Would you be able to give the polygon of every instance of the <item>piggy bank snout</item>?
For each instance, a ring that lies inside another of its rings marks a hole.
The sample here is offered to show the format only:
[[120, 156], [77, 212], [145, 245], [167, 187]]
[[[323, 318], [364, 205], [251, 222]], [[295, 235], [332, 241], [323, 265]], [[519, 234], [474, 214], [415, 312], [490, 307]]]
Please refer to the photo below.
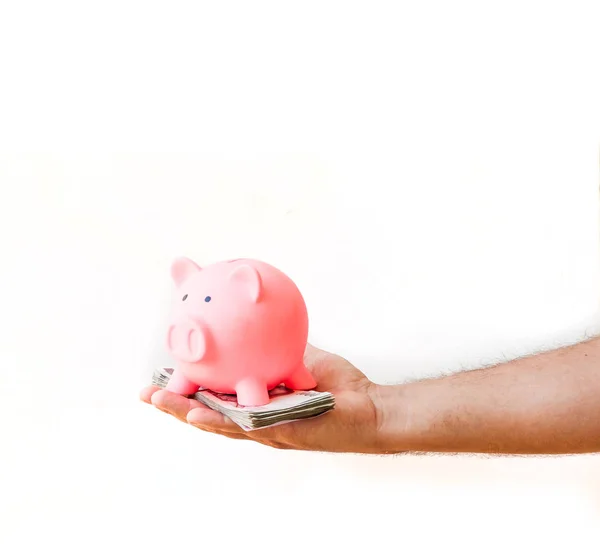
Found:
[[167, 341], [168, 348], [174, 357], [182, 361], [190, 363], [198, 362], [204, 357], [206, 350], [206, 338], [202, 326], [198, 320], [188, 316], [184, 319], [176, 323], [171, 324], [168, 330]]

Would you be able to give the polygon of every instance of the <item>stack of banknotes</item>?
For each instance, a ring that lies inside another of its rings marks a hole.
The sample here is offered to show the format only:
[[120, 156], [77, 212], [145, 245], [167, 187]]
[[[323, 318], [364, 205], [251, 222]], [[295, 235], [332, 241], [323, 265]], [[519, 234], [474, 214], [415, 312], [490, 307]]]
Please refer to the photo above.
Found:
[[[279, 386], [270, 391], [270, 402], [264, 406], [254, 407], [245, 407], [238, 405], [236, 395], [216, 393], [206, 389], [201, 389], [192, 397], [210, 408], [228, 417], [246, 431], [254, 430], [289, 422], [318, 416], [333, 409], [335, 405], [335, 400], [332, 394], [327, 392], [307, 391], [295, 391]], [[173, 372], [173, 368], [157, 368], [154, 372], [152, 379], [153, 384], [161, 388], [165, 388]]]

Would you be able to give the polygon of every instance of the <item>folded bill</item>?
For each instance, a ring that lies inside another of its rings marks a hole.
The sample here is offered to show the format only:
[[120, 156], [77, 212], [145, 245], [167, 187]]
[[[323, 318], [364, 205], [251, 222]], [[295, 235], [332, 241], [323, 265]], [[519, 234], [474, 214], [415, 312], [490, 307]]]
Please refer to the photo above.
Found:
[[[192, 397], [210, 408], [228, 417], [246, 431], [259, 429], [293, 421], [319, 416], [335, 408], [335, 400], [333, 395], [327, 392], [307, 391], [296, 391], [290, 390], [283, 386], [279, 386], [270, 391], [270, 402], [264, 406], [254, 407], [248, 407], [240, 406], [235, 395], [217, 393], [206, 389], [201, 389]], [[164, 389], [173, 373], [173, 368], [157, 368], [154, 372], [151, 383]]]

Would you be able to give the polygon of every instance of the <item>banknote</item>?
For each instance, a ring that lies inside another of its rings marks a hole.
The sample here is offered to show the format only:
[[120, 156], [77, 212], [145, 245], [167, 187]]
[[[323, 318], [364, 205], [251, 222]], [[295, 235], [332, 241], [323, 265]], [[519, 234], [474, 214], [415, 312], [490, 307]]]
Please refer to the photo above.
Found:
[[[334, 409], [335, 405], [335, 398], [331, 393], [314, 391], [293, 391], [282, 385], [273, 389], [269, 392], [270, 402], [264, 406], [254, 407], [246, 407], [239, 405], [235, 395], [217, 393], [207, 389], [200, 389], [192, 397], [210, 408], [228, 417], [246, 431], [250, 431], [293, 421], [315, 417]], [[165, 367], [155, 369], [151, 383], [164, 389], [170, 379], [173, 369]]]

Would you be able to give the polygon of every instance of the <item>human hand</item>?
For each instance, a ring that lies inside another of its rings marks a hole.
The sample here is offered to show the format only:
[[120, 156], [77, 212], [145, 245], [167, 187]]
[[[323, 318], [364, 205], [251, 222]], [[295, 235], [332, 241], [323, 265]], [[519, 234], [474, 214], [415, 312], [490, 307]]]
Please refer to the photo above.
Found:
[[383, 452], [378, 442], [378, 427], [381, 410], [378, 406], [378, 388], [363, 373], [343, 358], [308, 345], [305, 354], [305, 363], [318, 383], [317, 390], [330, 392], [335, 395], [336, 405], [334, 410], [319, 417], [289, 423], [254, 431], [246, 432], [228, 418], [193, 399], [184, 397], [154, 386], [145, 387], [140, 394], [141, 400], [199, 429], [235, 439], [252, 440], [276, 448], [333, 452], [378, 453]]

